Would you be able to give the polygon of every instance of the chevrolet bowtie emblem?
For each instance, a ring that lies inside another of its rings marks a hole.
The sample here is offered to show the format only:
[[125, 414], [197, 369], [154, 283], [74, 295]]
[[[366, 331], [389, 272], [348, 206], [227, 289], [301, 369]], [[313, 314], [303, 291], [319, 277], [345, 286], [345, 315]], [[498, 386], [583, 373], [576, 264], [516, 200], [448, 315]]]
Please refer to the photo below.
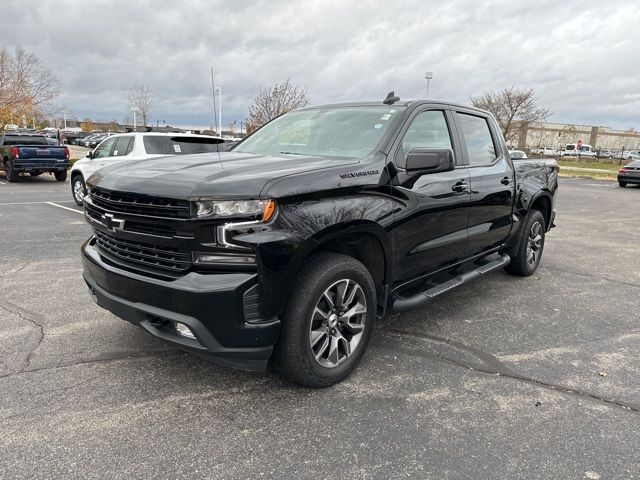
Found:
[[125, 220], [121, 219], [114, 218], [113, 214], [105, 213], [100, 217], [102, 225], [110, 231], [115, 232], [124, 228]]

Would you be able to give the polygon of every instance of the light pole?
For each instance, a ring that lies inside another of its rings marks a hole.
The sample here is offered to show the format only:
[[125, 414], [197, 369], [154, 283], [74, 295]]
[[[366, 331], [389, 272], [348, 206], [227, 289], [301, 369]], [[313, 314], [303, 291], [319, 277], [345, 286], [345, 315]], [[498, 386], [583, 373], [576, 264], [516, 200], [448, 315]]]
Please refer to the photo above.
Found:
[[137, 126], [136, 117], [136, 113], [140, 110], [136, 107], [131, 107], [131, 111], [133, 112], [133, 128], [134, 132], [137, 131]]
[[426, 92], [426, 97], [428, 100], [429, 96], [429, 93], [430, 81], [433, 77], [433, 72], [426, 72], [424, 77], [427, 81]]

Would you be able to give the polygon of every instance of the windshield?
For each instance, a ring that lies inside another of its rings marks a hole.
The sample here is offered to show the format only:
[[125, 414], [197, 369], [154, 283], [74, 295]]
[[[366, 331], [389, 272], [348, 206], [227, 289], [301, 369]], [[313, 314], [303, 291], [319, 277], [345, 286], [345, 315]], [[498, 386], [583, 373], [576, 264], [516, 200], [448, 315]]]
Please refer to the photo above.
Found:
[[396, 118], [404, 107], [388, 106], [346, 106], [300, 110], [288, 113], [267, 124], [237, 146], [233, 151], [266, 155], [279, 155], [283, 154], [357, 158], [365, 156], [375, 150], [394, 118]]

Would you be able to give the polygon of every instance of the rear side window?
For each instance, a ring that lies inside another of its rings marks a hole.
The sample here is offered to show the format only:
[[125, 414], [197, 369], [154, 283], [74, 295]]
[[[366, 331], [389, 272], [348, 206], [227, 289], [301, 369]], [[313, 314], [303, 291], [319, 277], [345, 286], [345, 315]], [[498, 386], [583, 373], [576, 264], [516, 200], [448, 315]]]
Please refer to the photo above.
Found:
[[13, 135], [14, 136], [8, 135], [3, 138], [3, 145], [11, 146], [18, 145], [48, 145], [47, 139], [43, 136]]
[[125, 136], [117, 138], [115, 146], [113, 152], [113, 156], [124, 156], [131, 152], [133, 146], [134, 136]]
[[399, 166], [404, 168], [406, 164], [406, 158], [410, 150], [418, 148], [452, 148], [452, 144], [448, 127], [443, 111], [434, 110], [419, 113], [412, 121], [402, 140], [402, 151], [403, 155], [398, 155], [397, 162]]
[[224, 141], [215, 137], [206, 138], [183, 136], [175, 136], [171, 137], [165, 136], [143, 136], [143, 143], [147, 154], [170, 155], [195, 154], [197, 153], [218, 152], [218, 146]]
[[490, 165], [496, 160], [496, 150], [488, 123], [486, 118], [480, 117], [473, 115], [458, 113], [457, 115], [459, 120], [467, 149], [471, 166]]

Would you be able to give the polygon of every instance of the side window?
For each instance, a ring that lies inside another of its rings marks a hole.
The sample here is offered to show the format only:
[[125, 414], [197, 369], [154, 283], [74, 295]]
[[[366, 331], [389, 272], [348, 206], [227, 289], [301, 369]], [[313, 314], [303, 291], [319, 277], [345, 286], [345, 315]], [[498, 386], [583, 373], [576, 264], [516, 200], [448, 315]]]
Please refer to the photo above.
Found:
[[124, 156], [128, 154], [128, 149], [130, 142], [131, 144], [132, 137], [128, 136], [125, 136], [117, 138], [113, 152], [113, 156]]
[[417, 148], [452, 148], [452, 144], [449, 130], [443, 111], [435, 110], [430, 110], [418, 114], [412, 121], [402, 140], [402, 155], [397, 155], [396, 159], [398, 166], [403, 168], [406, 164], [406, 158], [410, 150]]
[[495, 161], [497, 155], [495, 145], [486, 118], [461, 113], [457, 113], [457, 118], [459, 119], [469, 157], [469, 162], [471, 166], [489, 165]]
[[110, 156], [111, 149], [115, 142], [117, 138], [108, 138], [101, 143], [94, 151], [94, 158], [101, 158]]

